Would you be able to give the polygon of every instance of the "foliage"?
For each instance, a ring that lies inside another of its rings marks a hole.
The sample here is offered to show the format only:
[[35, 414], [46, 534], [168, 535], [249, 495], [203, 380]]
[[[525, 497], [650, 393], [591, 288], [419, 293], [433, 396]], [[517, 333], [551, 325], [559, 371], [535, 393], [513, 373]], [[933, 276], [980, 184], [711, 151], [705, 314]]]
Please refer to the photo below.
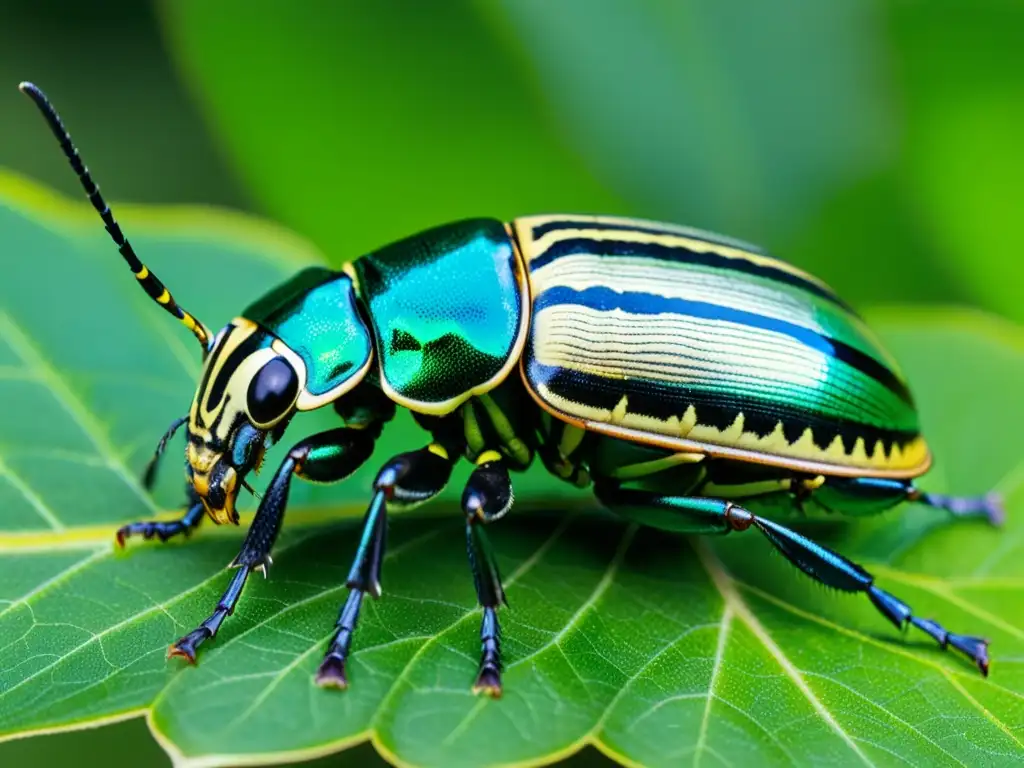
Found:
[[[525, 504], [493, 530], [513, 609], [504, 612], [507, 694], [499, 703], [473, 697], [468, 690], [475, 664], [478, 619], [457, 511], [443, 502], [392, 523], [383, 598], [365, 613], [348, 692], [317, 690], [310, 681], [341, 602], [369, 473], [329, 491], [298, 486], [269, 580], [250, 583], [240, 608], [192, 669], [164, 659], [167, 644], [208, 614], [229, 577], [224, 569], [240, 542], [235, 530], [202, 530], [194, 541], [114, 552], [110, 535], [116, 524], [176, 506], [179, 480], [168, 470], [154, 503], [135, 480], [161, 427], [185, 408], [196, 370], [190, 340], [139, 293], [83, 205], [72, 206], [11, 177], [0, 186], [0, 227], [22, 258], [7, 273], [0, 295], [0, 369], [9, 405], [0, 416], [0, 497], [3, 503], [0, 710], [1, 734], [70, 728], [145, 713], [156, 737], [181, 764], [207, 765], [290, 760], [336, 750], [369, 738], [388, 758], [406, 763], [455, 765], [547, 761], [591, 743], [620, 760], [672, 766], [682, 758], [735, 764], [756, 753], [763, 764], [833, 763], [1012, 763], [1021, 752], [1024, 688], [1024, 471], [1014, 438], [1024, 427], [1017, 385], [1024, 375], [1024, 334], [981, 316], [908, 310], [888, 312], [878, 326], [913, 378], [938, 461], [928, 487], [968, 494], [996, 487], [1008, 495], [1011, 522], [1001, 533], [979, 524], [949, 525], [934, 510], [914, 509], [856, 526], [822, 525], [815, 535], [865, 562], [885, 584], [925, 615], [993, 639], [993, 671], [990, 680], [918, 635], [899, 639], [864, 599], [824, 594], [752, 535], [690, 541], [625, 526], [533, 472], [517, 484]], [[300, 243], [264, 225], [208, 212], [160, 212], [126, 208], [121, 215], [138, 248], [188, 307], [210, 324], [220, 323], [260, 289], [315, 256]], [[395, 425], [382, 454], [422, 441], [408, 426]], [[45, 261], [52, 275], [41, 303], [37, 265]]]
[[308, 4], [228, 0], [213, 14], [202, 0], [161, 3], [172, 51], [233, 166], [264, 210], [315, 242], [336, 263], [427, 226], [469, 215], [513, 216], [554, 211], [623, 213], [705, 227], [756, 242], [822, 277], [852, 302], [967, 301], [1024, 321], [1017, 288], [1024, 279], [1020, 258], [1024, 225], [1014, 212], [1023, 156], [1016, 137], [1024, 133], [1024, 76], [1018, 30], [1024, 27], [1024, 7], [997, 0], [921, 4], [842, 0], [827, 3], [646, 0], [468, 0], [430, 5], [393, 0], [362, 4], [316, 0]]

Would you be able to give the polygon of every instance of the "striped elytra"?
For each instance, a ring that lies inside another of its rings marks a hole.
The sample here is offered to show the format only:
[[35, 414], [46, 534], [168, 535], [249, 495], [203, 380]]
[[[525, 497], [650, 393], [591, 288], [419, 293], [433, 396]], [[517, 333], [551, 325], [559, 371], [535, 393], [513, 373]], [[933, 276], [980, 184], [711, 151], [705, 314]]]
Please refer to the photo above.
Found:
[[644, 443], [832, 475], [911, 477], [922, 474], [931, 462], [908, 386], [896, 363], [857, 314], [820, 280], [745, 243], [682, 227], [640, 220], [572, 215], [527, 217], [514, 220], [513, 229], [528, 270], [532, 299], [531, 325], [522, 363], [523, 380], [539, 404], [556, 417], [597, 432]]

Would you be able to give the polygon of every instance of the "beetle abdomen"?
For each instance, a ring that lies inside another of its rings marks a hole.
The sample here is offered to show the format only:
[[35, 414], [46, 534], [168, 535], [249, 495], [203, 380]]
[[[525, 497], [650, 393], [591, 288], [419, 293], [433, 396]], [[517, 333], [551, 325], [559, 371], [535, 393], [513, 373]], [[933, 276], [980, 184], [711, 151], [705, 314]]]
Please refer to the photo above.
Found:
[[930, 454], [920, 436], [916, 410], [901, 372], [860, 318], [821, 281], [748, 245], [693, 230], [637, 220], [572, 216], [518, 218], [514, 226], [530, 275], [534, 312], [522, 370], [527, 384], [540, 404], [555, 415], [594, 430], [632, 440], [830, 474], [914, 476], [927, 469]]

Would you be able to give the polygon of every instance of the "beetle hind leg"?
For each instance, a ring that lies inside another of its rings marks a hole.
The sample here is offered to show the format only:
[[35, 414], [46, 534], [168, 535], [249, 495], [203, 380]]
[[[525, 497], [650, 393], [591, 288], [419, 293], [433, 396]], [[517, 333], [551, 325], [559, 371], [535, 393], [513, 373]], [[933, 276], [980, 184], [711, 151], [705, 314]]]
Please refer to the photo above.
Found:
[[664, 518], [673, 517], [679, 521], [670, 529], [698, 533], [729, 533], [756, 529], [797, 568], [821, 584], [846, 592], [861, 592], [867, 595], [876, 609], [900, 630], [912, 625], [928, 634], [944, 650], [952, 647], [971, 659], [986, 677], [989, 669], [988, 641], [979, 637], [951, 633], [936, 621], [916, 617], [907, 603], [875, 586], [874, 576], [865, 569], [841, 555], [780, 524], [757, 515], [724, 499], [662, 495], [645, 490], [626, 488], [602, 482], [596, 488], [598, 497], [605, 505], [630, 517], [644, 518], [654, 511]]
[[855, 516], [882, 512], [904, 501], [917, 502], [945, 512], [958, 519], [983, 519], [994, 525], [1000, 525], [1004, 521], [1005, 515], [1001, 497], [995, 493], [978, 497], [957, 497], [920, 491], [910, 480], [900, 480], [877, 478], [852, 478], [830, 477], [814, 490], [809, 493], [810, 497], [827, 509]]

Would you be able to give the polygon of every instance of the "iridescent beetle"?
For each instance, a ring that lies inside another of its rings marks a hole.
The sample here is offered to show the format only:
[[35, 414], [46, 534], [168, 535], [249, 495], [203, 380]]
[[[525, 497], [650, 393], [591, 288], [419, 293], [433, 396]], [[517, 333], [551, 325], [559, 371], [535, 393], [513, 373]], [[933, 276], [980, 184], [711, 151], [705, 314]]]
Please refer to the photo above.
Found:
[[126, 240], [45, 95], [31, 83], [19, 87], [38, 105], [141, 288], [194, 333], [206, 359], [189, 413], [169, 426], [146, 472], [147, 487], [169, 438], [186, 423], [187, 512], [177, 521], [127, 524], [116, 535], [167, 538], [193, 530], [205, 513], [217, 524], [237, 523], [236, 496], [296, 412], [333, 406], [344, 424], [294, 444], [273, 476], [234, 564], [238, 571], [211, 616], [169, 649], [190, 661], [233, 610], [251, 571], [265, 570], [285, 512], [292, 477], [328, 483], [346, 478], [370, 457], [375, 441], [399, 404], [432, 436], [427, 446], [390, 459], [376, 476], [360, 542], [346, 585], [351, 589], [316, 679], [321, 686], [347, 687], [346, 665], [364, 594], [379, 596], [387, 508], [423, 503], [440, 493], [461, 456], [476, 463], [462, 497], [471, 570], [482, 609], [481, 659], [474, 692], [501, 693], [498, 606], [505, 601], [499, 571], [482, 525], [506, 515], [514, 498], [508, 470], [525, 471], [536, 454], [552, 474], [579, 487], [591, 486], [601, 503], [645, 525], [679, 533], [722, 534], [754, 528], [805, 574], [830, 587], [864, 594], [898, 629], [912, 624], [988, 671], [987, 640], [949, 632], [880, 588], [862, 567], [772, 520], [735, 504], [749, 497], [780, 516], [814, 502], [829, 511], [858, 515], [879, 513], [909, 499], [955, 515], [1002, 520], [998, 498], [955, 498], [922, 492], [911, 482], [931, 465], [913, 401], [898, 367], [853, 310], [817, 279], [742, 242], [672, 225], [618, 218], [568, 215], [462, 221], [429, 230], [350, 262], [339, 271], [310, 267], [255, 302], [215, 335], [179, 306]]

